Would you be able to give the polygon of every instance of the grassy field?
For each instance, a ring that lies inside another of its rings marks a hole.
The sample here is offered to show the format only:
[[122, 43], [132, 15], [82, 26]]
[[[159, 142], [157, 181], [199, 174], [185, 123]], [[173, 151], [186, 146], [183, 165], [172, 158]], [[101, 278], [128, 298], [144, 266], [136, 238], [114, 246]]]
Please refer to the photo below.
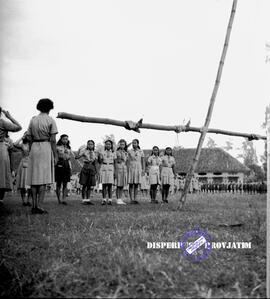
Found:
[[[18, 195], [8, 195], [5, 200], [5, 205], [1, 208], [1, 235], [0, 296], [25, 297], [127, 297], [154, 298], [169, 297], [176, 298], [183, 297], [214, 298], [219, 297], [244, 298], [262, 298], [266, 296], [265, 282], [266, 274], [266, 195], [201, 194], [203, 195], [189, 195], [184, 211], [176, 211], [177, 199], [172, 197], [169, 204], [161, 205], [154, 205], [143, 199], [140, 205], [114, 206], [100, 206], [100, 195], [94, 199], [95, 206], [84, 206], [80, 204], [80, 199], [76, 194], [69, 197], [67, 206], [58, 205], [55, 196], [48, 195], [43, 206], [49, 211], [49, 215], [30, 215], [30, 208], [22, 207]], [[210, 256], [201, 262], [191, 262], [184, 257], [179, 249], [147, 249], [146, 245], [147, 241], [179, 241], [185, 230], [200, 227], [210, 234], [213, 242], [238, 241], [252, 242], [252, 249], [212, 249]], [[232, 224], [239, 224], [239, 226], [229, 226]]]

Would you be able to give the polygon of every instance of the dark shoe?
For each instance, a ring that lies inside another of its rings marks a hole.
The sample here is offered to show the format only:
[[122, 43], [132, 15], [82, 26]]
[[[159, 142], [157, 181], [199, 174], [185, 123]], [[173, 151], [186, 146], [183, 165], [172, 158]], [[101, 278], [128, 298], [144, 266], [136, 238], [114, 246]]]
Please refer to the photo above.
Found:
[[48, 214], [48, 212], [40, 208], [32, 208], [31, 213], [34, 214]]
[[45, 210], [41, 208], [37, 208], [39, 213], [42, 214], [47, 214], [49, 213]]
[[28, 206], [28, 204], [24, 202], [23, 201], [22, 206], [26, 207], [24, 206]]
[[101, 205], [106, 205], [106, 201], [102, 201]]
[[134, 204], [138, 204], [140, 203], [136, 200], [133, 200], [129, 203]]
[[108, 205], [112, 205], [112, 201], [111, 200], [107, 202]]
[[63, 201], [61, 201], [60, 204], [65, 205], [67, 205], [67, 202]]
[[26, 205], [27, 206], [31, 207], [33, 205], [29, 202], [27, 202]]
[[155, 200], [154, 203], [157, 204], [159, 203], [158, 200]]

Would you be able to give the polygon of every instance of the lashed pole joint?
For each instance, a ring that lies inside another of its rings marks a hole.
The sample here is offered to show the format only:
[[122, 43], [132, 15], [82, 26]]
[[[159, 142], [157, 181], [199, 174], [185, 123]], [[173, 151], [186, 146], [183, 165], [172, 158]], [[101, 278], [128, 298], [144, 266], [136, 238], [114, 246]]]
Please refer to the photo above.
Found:
[[141, 119], [136, 123], [132, 121], [127, 121], [123, 122], [125, 123], [124, 127], [128, 130], [132, 130], [136, 132], [140, 133], [140, 129], [139, 129], [142, 125], [143, 119]]

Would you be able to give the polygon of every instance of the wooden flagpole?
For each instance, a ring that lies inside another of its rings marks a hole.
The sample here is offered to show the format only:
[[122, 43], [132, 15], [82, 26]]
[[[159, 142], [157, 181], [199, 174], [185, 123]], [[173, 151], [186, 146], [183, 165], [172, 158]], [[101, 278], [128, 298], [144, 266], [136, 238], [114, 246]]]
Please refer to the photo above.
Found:
[[[202, 127], [195, 127], [187, 125], [178, 126], [176, 125], [164, 125], [144, 123], [141, 121], [137, 122], [114, 120], [116, 119], [103, 118], [82, 116], [64, 112], [59, 112], [57, 118], [65, 119], [82, 122], [95, 123], [111, 125], [123, 127], [127, 129], [132, 130], [139, 132], [139, 129], [148, 129], [169, 131], [173, 131], [177, 133], [184, 132], [194, 132], [201, 133], [204, 128]], [[236, 132], [225, 130], [218, 129], [208, 128], [206, 133], [212, 133], [232, 136], [248, 138], [250, 140], [260, 140], [258, 139], [266, 140], [266, 136], [258, 135], [260, 134], [248, 133]], [[130, 122], [134, 124], [133, 129], [129, 124]]]
[[219, 87], [223, 69], [230, 38], [231, 31], [237, 5], [237, 0], [234, 0], [233, 3], [230, 16], [226, 34], [225, 41], [222, 52], [215, 83], [210, 101], [208, 110], [203, 129], [200, 136], [195, 155], [193, 159], [193, 163], [190, 168], [189, 173], [187, 174], [183, 192], [181, 195], [179, 204], [178, 209], [181, 209], [184, 205], [186, 201], [187, 194], [191, 180], [196, 169], [200, 155], [204, 140], [207, 133], [210, 122], [217, 94]]

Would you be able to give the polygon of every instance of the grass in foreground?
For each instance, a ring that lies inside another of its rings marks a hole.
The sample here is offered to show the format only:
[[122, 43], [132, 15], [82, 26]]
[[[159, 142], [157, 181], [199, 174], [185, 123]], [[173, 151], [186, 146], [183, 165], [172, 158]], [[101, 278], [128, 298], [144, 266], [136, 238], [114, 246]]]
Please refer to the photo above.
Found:
[[[100, 206], [100, 197], [96, 198], [95, 206], [82, 206], [78, 196], [69, 197], [68, 206], [58, 205], [55, 198], [48, 195], [43, 207], [49, 211], [49, 215], [31, 215], [29, 208], [22, 207], [18, 196], [6, 197], [5, 206], [1, 208], [1, 236], [0, 295], [16, 297], [149, 297], [157, 298], [166, 297], [198, 297], [202, 298], [231, 297], [261, 298], [266, 296], [265, 282], [266, 272], [266, 195], [241, 195], [219, 194], [209, 195], [189, 195], [184, 211], [176, 211], [177, 199], [172, 197], [168, 205], [154, 205], [144, 200], [140, 205], [115, 206]], [[213, 249], [209, 257], [203, 261], [195, 263], [185, 259], [179, 249], [155, 250], [146, 248], [146, 241], [179, 241], [185, 230], [200, 227], [210, 234], [213, 242], [238, 241], [252, 242], [252, 249]], [[222, 225], [239, 223], [243, 226], [231, 228]]]

